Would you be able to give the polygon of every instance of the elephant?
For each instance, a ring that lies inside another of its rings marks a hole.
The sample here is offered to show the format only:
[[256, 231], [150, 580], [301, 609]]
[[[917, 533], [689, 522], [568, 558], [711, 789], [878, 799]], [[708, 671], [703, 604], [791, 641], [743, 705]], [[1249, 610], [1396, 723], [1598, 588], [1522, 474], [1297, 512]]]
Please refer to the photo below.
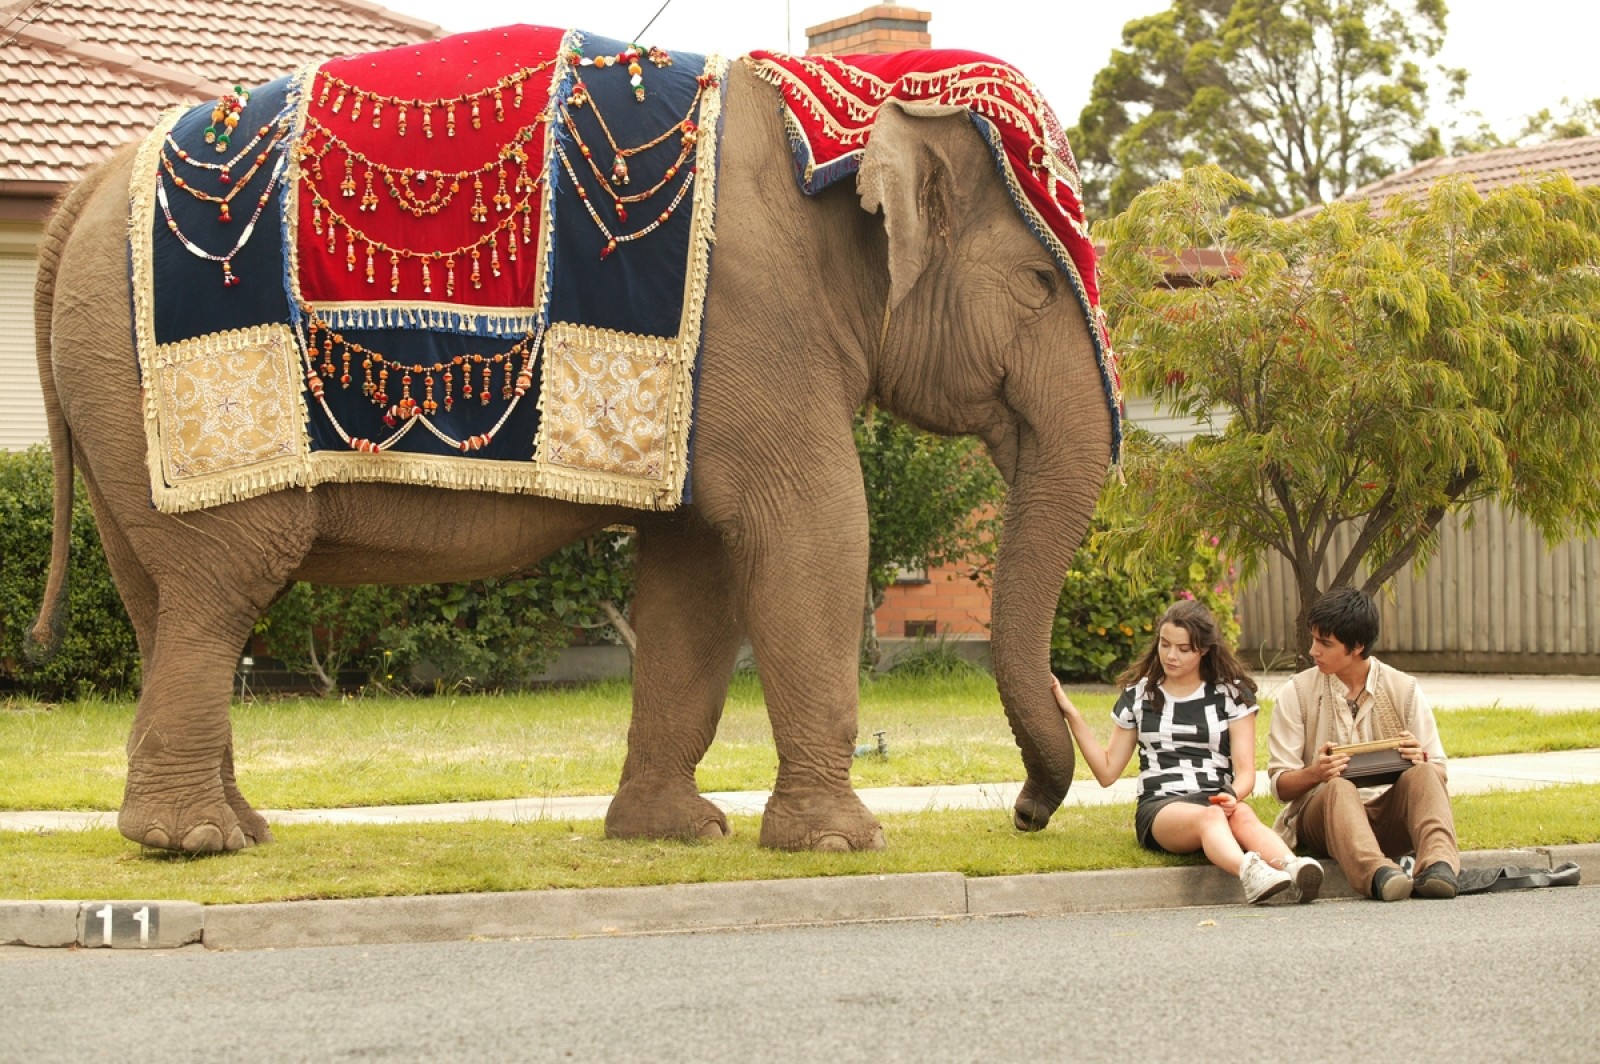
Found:
[[851, 429], [853, 413], [871, 402], [934, 434], [978, 436], [1009, 487], [992, 593], [993, 674], [1027, 775], [1012, 816], [1018, 830], [1043, 829], [1073, 783], [1074, 745], [1049, 692], [1049, 637], [1059, 590], [1116, 452], [1117, 403], [1109, 401], [1093, 313], [1069, 273], [1018, 211], [989, 146], [968, 115], [884, 105], [854, 179], [808, 195], [795, 180], [778, 90], [736, 61], [726, 77], [715, 258], [705, 302], [695, 413], [693, 500], [661, 512], [510, 493], [389, 483], [326, 483], [171, 514], [154, 509], [128, 298], [128, 205], [133, 149], [125, 149], [67, 191], [41, 242], [36, 307], [39, 367], [54, 461], [54, 536], [43, 606], [31, 637], [47, 646], [62, 630], [73, 472], [83, 475], [114, 580], [135, 630], [144, 673], [130, 736], [119, 832], [143, 846], [195, 853], [233, 851], [272, 840], [270, 826], [245, 798], [236, 777], [229, 705], [235, 666], [255, 622], [292, 583], [451, 582], [509, 573], [598, 530], [622, 523], [637, 529], [635, 680], [625, 762], [604, 822], [608, 837], [722, 838], [731, 830], [723, 812], [698, 792], [695, 769], [713, 742], [738, 654], [747, 641], [763, 682], [779, 763], [758, 841], [770, 849], [836, 851], [882, 849], [884, 831], [850, 785], [857, 726], [858, 643], [868, 551], [867, 506]]

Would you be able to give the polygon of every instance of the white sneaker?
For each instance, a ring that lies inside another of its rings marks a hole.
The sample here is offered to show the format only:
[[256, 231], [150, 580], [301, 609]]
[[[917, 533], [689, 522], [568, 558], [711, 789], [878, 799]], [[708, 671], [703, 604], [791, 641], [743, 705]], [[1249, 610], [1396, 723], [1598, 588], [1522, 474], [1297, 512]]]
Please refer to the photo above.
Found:
[[1264, 901], [1289, 888], [1294, 882], [1287, 872], [1272, 867], [1257, 853], [1252, 851], [1245, 854], [1240, 868], [1239, 877], [1244, 889], [1246, 902], [1252, 904]]
[[1290, 877], [1293, 885], [1292, 896], [1293, 900], [1300, 903], [1308, 903], [1317, 899], [1324, 877], [1324, 871], [1320, 863], [1311, 858], [1302, 856], [1292, 856], [1285, 862], [1284, 870]]

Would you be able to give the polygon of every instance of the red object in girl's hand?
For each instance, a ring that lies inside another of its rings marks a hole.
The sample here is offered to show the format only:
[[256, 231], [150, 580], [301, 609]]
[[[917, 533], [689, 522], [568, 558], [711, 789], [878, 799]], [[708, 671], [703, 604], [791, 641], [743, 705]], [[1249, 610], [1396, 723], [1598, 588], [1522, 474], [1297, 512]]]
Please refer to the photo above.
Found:
[[1216, 794], [1209, 797], [1209, 803], [1218, 805], [1226, 803], [1227, 796], [1222, 794]]

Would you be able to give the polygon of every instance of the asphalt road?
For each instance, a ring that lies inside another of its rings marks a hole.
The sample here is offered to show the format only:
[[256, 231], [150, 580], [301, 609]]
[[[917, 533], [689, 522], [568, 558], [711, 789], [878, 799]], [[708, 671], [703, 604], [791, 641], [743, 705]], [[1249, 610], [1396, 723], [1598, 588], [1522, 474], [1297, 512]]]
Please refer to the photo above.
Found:
[[1352, 900], [1253, 909], [1242, 906], [572, 939], [307, 948], [248, 952], [0, 949], [0, 1062], [444, 1061], [771, 1062], [1102, 1060], [1350, 1061], [1401, 1060], [1592, 1062], [1600, 1048], [1600, 889], [1566, 888], [1386, 905]]

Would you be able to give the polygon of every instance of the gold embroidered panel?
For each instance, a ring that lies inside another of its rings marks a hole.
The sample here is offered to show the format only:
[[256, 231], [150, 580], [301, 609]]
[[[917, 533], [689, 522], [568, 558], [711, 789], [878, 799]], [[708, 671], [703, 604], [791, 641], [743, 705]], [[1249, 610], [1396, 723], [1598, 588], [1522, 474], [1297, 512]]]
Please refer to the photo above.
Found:
[[153, 366], [158, 408], [156, 435], [160, 442], [164, 482], [185, 492], [218, 473], [249, 475], [251, 468], [298, 458], [300, 454], [304, 413], [300, 398], [300, 380], [294, 370], [298, 360], [293, 333], [285, 326], [266, 326], [215, 334], [202, 339], [162, 348]]
[[680, 492], [687, 448], [691, 359], [683, 356], [683, 344], [672, 338], [643, 336], [557, 322], [547, 336], [540, 442], [537, 458], [542, 483], [558, 494], [581, 484], [586, 492], [635, 498], [641, 491], [666, 497]]

